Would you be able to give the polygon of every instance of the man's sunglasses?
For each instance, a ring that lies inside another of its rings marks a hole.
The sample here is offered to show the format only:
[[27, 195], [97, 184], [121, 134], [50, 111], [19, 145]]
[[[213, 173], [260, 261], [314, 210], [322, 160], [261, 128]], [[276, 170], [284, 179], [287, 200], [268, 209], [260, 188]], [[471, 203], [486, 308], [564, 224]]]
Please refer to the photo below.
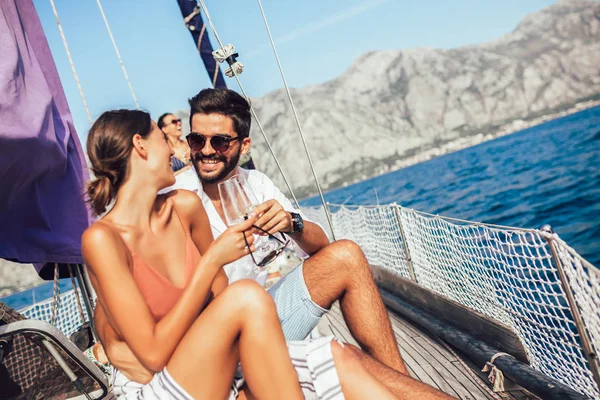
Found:
[[172, 120], [168, 123], [166, 125], [174, 124], [178, 124], [181, 123], [181, 119], [174, 119]]
[[[274, 235], [263, 229], [255, 225], [251, 226], [263, 232], [268, 234], [269, 237], [276, 240], [284, 246], [270, 252], [261, 260], [257, 262], [252, 252], [250, 252], [251, 257], [255, 265], [259, 267], [263, 267], [270, 263], [282, 253], [289, 244], [291, 240], [284, 241], [278, 238]], [[245, 233], [244, 235], [244, 239], [248, 248], [249, 247]], [[286, 238], [280, 232], [281, 237], [284, 239]]]
[[198, 152], [202, 150], [205, 146], [207, 141], [209, 142], [212, 148], [216, 151], [220, 153], [226, 152], [229, 148], [231, 142], [240, 139], [239, 135], [238, 137], [221, 136], [219, 135], [208, 138], [200, 134], [195, 133], [191, 132], [187, 137], [188, 144], [192, 151]]

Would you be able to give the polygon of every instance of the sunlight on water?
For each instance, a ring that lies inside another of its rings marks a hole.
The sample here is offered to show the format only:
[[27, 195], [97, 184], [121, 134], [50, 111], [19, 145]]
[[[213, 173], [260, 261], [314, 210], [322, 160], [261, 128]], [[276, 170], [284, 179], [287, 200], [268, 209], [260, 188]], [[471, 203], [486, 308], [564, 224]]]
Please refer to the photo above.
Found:
[[[476, 221], [529, 228], [538, 228], [547, 223], [571, 246], [597, 267], [600, 263], [600, 160], [600, 106], [552, 121], [488, 142], [330, 192], [325, 195], [326, 201], [336, 204], [345, 203], [349, 205], [368, 204], [385, 204], [395, 202], [401, 205], [436, 214]], [[318, 197], [302, 201], [303, 205], [320, 205]]]

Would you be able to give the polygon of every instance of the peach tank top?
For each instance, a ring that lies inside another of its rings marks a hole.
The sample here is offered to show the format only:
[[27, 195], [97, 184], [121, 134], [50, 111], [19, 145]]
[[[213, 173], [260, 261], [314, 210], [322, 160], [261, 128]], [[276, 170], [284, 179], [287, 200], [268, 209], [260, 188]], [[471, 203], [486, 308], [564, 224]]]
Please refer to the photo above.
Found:
[[139, 255], [132, 252], [133, 264], [133, 276], [152, 314], [157, 322], [161, 319], [170, 311], [182, 294], [199, 262], [201, 256], [190, 236], [187, 234], [185, 273], [185, 283], [183, 287], [178, 287], [157, 271], [146, 263]]

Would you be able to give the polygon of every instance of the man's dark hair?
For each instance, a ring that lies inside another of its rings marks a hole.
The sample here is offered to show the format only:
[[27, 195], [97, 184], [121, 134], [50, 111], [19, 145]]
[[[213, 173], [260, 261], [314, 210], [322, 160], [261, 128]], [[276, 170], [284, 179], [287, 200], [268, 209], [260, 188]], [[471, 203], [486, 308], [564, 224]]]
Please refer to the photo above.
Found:
[[189, 100], [190, 108], [190, 127], [192, 118], [195, 114], [208, 114], [215, 113], [227, 116], [232, 119], [234, 131], [242, 138], [248, 137], [250, 133], [251, 119], [250, 105], [247, 100], [235, 91], [228, 89], [215, 89], [209, 88], [201, 91]]
[[157, 123], [158, 126], [160, 130], [161, 129], [166, 125], [164, 121], [165, 118], [169, 115], [173, 115], [175, 114], [171, 113], [168, 112], [163, 114], [158, 118]]

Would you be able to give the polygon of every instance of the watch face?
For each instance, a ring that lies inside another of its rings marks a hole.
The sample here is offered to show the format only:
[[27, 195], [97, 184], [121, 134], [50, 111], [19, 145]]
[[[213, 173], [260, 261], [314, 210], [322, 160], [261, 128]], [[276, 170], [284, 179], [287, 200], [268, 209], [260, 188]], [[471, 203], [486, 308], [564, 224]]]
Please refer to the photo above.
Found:
[[303, 219], [302, 218], [300, 214], [294, 213], [292, 214], [293, 226], [294, 231], [302, 231], [304, 227]]
[[304, 221], [303, 221], [301, 216], [298, 215], [298, 220], [297, 218], [296, 223], [298, 226], [296, 230], [301, 231], [303, 228], [304, 230]]

